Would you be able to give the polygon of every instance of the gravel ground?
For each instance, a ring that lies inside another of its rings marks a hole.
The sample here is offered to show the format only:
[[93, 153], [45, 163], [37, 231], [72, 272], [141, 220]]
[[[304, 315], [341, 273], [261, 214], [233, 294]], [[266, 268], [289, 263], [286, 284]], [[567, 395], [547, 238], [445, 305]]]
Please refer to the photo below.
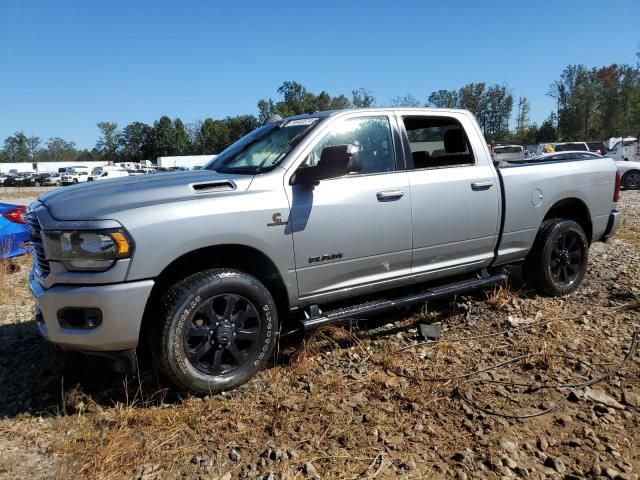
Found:
[[[624, 212], [624, 224], [616, 238], [606, 244], [593, 244], [585, 283], [573, 294], [560, 300], [536, 296], [524, 290], [515, 276], [509, 288], [502, 288], [431, 304], [426, 308], [398, 312], [349, 326], [325, 328], [305, 338], [288, 335], [273, 365], [237, 391], [209, 398], [185, 397], [160, 389], [152, 379], [140, 384], [108, 371], [100, 361], [58, 352], [39, 338], [31, 317], [32, 303], [26, 290], [27, 261], [19, 262], [17, 273], [0, 272], [0, 419], [0, 478], [136, 478], [145, 480], [171, 478], [233, 479], [372, 478], [584, 478], [637, 479], [640, 471], [640, 357], [631, 349], [640, 321], [640, 192], [624, 192], [619, 207]], [[443, 333], [439, 341], [426, 342], [418, 336], [420, 324], [442, 325]]]

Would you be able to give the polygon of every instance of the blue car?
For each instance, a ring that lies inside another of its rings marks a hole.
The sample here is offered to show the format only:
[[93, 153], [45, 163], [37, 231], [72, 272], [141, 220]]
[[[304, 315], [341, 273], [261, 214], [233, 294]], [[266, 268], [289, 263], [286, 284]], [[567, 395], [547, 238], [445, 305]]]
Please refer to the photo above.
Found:
[[25, 242], [29, 241], [29, 232], [24, 215], [26, 208], [25, 206], [0, 203], [0, 259], [8, 259], [26, 254]]

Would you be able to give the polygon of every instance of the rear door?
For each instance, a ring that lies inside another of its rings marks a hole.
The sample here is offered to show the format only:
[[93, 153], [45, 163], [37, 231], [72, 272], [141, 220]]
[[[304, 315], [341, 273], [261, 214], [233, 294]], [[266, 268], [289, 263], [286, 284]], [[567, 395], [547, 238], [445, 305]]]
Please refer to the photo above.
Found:
[[[398, 123], [402, 127], [411, 196], [413, 235], [412, 271], [416, 275], [435, 276], [476, 270], [490, 264], [494, 256], [494, 250], [499, 232], [500, 212], [500, 184], [486, 148], [474, 122], [467, 116], [453, 113], [446, 115], [437, 114], [419, 115], [411, 112], [406, 115], [398, 114]], [[471, 135], [467, 134], [466, 129], [471, 129]]]
[[353, 144], [359, 148], [363, 166], [361, 172], [319, 182], [315, 187], [296, 185], [290, 187], [291, 217], [288, 227], [293, 234], [297, 277], [300, 296], [309, 298], [331, 293], [333, 299], [338, 298], [341, 290], [345, 297], [359, 288], [369, 291], [381, 287], [385, 282], [410, 273], [411, 251], [411, 201], [407, 174], [402, 165], [402, 150], [394, 117], [377, 111], [376, 113], [355, 114], [335, 120], [304, 155], [303, 165], [315, 165], [323, 148], [343, 144]]

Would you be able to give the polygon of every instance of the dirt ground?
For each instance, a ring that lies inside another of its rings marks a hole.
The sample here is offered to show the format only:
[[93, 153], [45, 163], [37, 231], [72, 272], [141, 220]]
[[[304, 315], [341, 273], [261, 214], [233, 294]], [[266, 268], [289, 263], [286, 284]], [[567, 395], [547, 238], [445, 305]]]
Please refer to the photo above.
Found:
[[[612, 242], [592, 245], [586, 280], [577, 292], [565, 298], [543, 298], [525, 290], [514, 275], [511, 285], [346, 325], [319, 330], [305, 337], [295, 333], [286, 336], [271, 366], [239, 390], [205, 398], [181, 396], [158, 385], [149, 374], [144, 382], [109, 371], [102, 361], [57, 351], [40, 338], [32, 318], [33, 304], [27, 290], [28, 259], [19, 260], [17, 273], [0, 269], [0, 478], [178, 479], [433, 478], [584, 478], [637, 479], [640, 472], [640, 365], [636, 347], [640, 316], [640, 192], [624, 192], [619, 208], [624, 212], [624, 225]], [[419, 336], [419, 324], [441, 325], [444, 333], [438, 341], [426, 341]]]

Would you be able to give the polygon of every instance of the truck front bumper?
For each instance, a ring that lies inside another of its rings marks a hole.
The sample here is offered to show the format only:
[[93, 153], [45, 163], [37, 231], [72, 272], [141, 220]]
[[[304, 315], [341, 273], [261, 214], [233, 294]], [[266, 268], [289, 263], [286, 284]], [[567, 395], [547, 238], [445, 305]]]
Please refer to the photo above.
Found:
[[617, 230], [621, 222], [622, 217], [621, 213], [617, 210], [612, 210], [609, 215], [609, 216], [605, 232], [604, 233], [600, 240], [601, 241], [605, 242], [613, 236]]
[[[30, 289], [36, 300], [36, 318], [39, 329], [43, 336], [53, 343], [68, 349], [92, 352], [124, 351], [136, 348], [138, 343], [140, 328], [146, 304], [154, 284], [153, 280], [94, 286], [57, 285], [45, 290], [31, 272], [29, 276]], [[91, 312], [90, 322], [82, 322], [83, 312]]]

